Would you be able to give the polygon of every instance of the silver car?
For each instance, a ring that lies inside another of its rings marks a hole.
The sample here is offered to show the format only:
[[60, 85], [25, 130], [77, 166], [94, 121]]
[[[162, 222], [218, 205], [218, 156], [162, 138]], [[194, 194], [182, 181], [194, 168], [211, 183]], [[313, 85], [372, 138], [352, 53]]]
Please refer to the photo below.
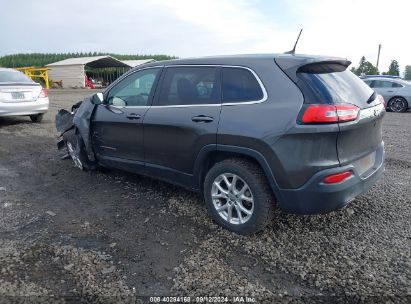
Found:
[[43, 116], [48, 110], [49, 106], [49, 102], [47, 90], [41, 87], [41, 85], [36, 83], [24, 74], [19, 71], [12, 69], [0, 68], [0, 117], [9, 116], [29, 116], [33, 122], [41, 122]]
[[371, 78], [363, 79], [374, 91], [383, 96], [386, 102], [387, 106], [387, 110], [395, 112], [406, 112], [409, 108], [411, 104], [411, 83], [398, 78], [369, 77]]

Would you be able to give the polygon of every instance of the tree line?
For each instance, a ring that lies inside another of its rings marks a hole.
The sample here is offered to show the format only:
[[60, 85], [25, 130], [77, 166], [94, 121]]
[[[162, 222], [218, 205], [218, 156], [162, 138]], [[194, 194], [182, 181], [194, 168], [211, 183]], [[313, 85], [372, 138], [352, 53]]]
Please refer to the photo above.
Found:
[[[98, 56], [109, 55], [120, 60], [128, 60], [151, 59], [158, 61], [163, 60], [174, 59], [178, 57], [160, 54], [152, 55], [113, 54], [115, 53], [91, 52], [80, 52], [72, 53], [25, 53], [9, 55], [0, 57], [0, 67], [14, 68], [31, 66], [38, 67], [42, 67], [48, 64], [70, 58]], [[352, 67], [351, 71], [359, 76], [364, 74], [367, 75], [376, 75], [380, 74], [377, 68], [363, 56], [360, 61], [358, 67]], [[400, 76], [400, 68], [397, 60], [392, 60], [388, 68], [388, 72], [382, 72], [381, 75], [389, 75]], [[404, 79], [411, 80], [411, 65], [406, 65], [404, 71]]]
[[[380, 73], [376, 66], [375, 66], [370, 62], [366, 60], [365, 56], [363, 56], [360, 61], [358, 67], [352, 67], [351, 70], [354, 73], [359, 76], [364, 75], [379, 75]], [[399, 64], [397, 60], [392, 60], [388, 68], [388, 72], [382, 72], [381, 75], [385, 75], [400, 76], [400, 68]], [[403, 78], [407, 80], [411, 80], [411, 65], [406, 65], [404, 69], [404, 76]]]
[[77, 52], [75, 53], [40, 53], [18, 54], [8, 55], [0, 57], [0, 67], [14, 68], [31, 66], [38, 67], [42, 67], [48, 64], [70, 58], [86, 57], [97, 56], [109, 55], [117, 59], [122, 60], [133, 60], [146, 59], [163, 60], [174, 59], [178, 57], [166, 55], [137, 55], [119, 54], [96, 52]]

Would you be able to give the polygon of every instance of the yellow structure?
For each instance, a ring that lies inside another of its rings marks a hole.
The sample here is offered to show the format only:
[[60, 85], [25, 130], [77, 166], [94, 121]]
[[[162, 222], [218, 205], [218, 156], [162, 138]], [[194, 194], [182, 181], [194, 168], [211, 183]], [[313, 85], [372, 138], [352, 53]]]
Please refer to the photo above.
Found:
[[22, 72], [29, 77], [34, 80], [37, 78], [43, 79], [47, 90], [48, 88], [49, 90], [49, 85], [48, 70], [50, 70], [50, 68], [45, 68], [27, 67], [21, 67], [16, 69]]

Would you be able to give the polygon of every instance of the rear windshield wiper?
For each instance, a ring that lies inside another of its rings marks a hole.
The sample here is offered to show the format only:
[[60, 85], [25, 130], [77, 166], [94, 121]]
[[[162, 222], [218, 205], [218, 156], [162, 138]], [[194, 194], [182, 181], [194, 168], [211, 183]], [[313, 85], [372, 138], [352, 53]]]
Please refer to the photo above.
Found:
[[376, 94], [374, 91], [367, 101], [368, 105], [369, 104], [376, 98]]

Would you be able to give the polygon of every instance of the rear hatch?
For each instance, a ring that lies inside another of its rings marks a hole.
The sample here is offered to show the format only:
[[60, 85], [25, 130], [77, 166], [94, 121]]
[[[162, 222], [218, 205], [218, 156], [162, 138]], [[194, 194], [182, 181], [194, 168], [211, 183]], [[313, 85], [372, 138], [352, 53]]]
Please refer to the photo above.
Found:
[[[288, 65], [283, 63], [283, 69], [290, 78], [297, 84], [304, 96], [304, 102], [302, 113], [310, 106], [335, 106], [337, 110], [337, 121], [323, 121], [317, 123], [337, 123], [339, 128], [336, 145], [340, 165], [354, 164], [361, 175], [370, 169], [374, 164], [377, 150], [382, 144], [382, 118], [385, 111], [382, 100], [375, 92], [360, 79], [346, 68], [351, 62], [344, 60], [321, 60], [307, 63]], [[281, 62], [275, 61], [281, 66]]]

